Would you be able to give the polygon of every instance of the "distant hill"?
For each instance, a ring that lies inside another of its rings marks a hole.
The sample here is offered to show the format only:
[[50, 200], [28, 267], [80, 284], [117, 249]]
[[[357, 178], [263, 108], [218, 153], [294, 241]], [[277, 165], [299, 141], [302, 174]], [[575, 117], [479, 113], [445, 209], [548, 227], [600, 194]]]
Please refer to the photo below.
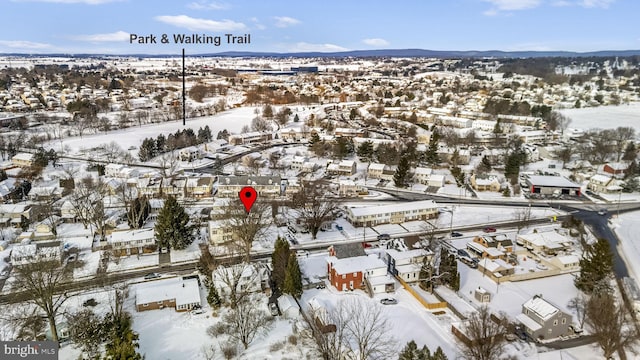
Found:
[[[286, 53], [266, 52], [232, 51], [215, 53], [187, 54], [191, 56], [213, 57], [217, 56], [224, 57], [416, 57], [439, 58], [523, 58], [546, 57], [609, 57], [616, 56], [623, 57], [640, 55], [640, 50], [606, 50], [590, 52], [548, 51], [502, 51], [498, 50], [478, 51], [457, 51], [414, 49], [380, 49], [376, 50], [359, 50], [336, 52], [298, 52]], [[160, 55], [138, 54], [39, 54], [6, 53], [0, 55], [7, 56], [38, 57], [67, 57], [71, 56], [81, 58], [122, 56], [145, 57], [171, 57], [182, 56], [178, 54], [166, 54]]]

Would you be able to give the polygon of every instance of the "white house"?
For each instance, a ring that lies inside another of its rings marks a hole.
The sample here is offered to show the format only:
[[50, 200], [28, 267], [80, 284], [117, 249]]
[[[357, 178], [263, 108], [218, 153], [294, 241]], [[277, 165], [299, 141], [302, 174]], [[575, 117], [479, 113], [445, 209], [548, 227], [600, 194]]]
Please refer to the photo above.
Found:
[[107, 236], [107, 243], [111, 246], [113, 250], [121, 256], [135, 254], [143, 254], [145, 248], [155, 244], [155, 236], [153, 228], [144, 228], [142, 229], [119, 231], [114, 231], [111, 235]]
[[387, 256], [386, 260], [389, 267], [389, 271], [400, 278], [407, 283], [419, 281], [419, 276], [425, 259], [430, 260], [434, 253], [424, 249], [416, 249], [405, 251], [399, 251], [395, 249], [385, 249]]
[[233, 286], [237, 294], [244, 293], [258, 292], [262, 290], [263, 282], [267, 283], [268, 277], [268, 272], [266, 268], [256, 264], [241, 263], [226, 267], [220, 266], [212, 272], [213, 284], [216, 288], [221, 298], [227, 298], [230, 296]]
[[201, 306], [201, 298], [197, 279], [185, 279], [178, 277], [151, 281], [135, 285], [135, 302], [137, 311], [143, 311], [155, 309], [161, 309], [165, 307], [172, 307], [179, 312], [191, 310], [196, 306]]
[[412, 202], [395, 204], [355, 207], [347, 207], [346, 210], [348, 220], [352, 225], [357, 227], [366, 226], [373, 226], [383, 224], [397, 224], [409, 221], [420, 220], [425, 220], [435, 218], [438, 214], [437, 204], [431, 200], [425, 200]]
[[32, 243], [28, 242], [15, 245], [12, 249], [10, 258], [13, 266], [19, 266], [44, 261], [61, 261], [62, 245], [60, 241], [50, 241], [44, 242]]

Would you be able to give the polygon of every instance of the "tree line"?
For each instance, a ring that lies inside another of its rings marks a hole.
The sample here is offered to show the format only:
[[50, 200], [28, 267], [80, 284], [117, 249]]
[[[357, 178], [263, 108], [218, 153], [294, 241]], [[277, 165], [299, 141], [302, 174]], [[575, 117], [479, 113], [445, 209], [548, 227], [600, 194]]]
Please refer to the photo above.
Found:
[[165, 137], [163, 134], [159, 134], [156, 138], [145, 138], [142, 143], [139, 150], [139, 159], [144, 162], [163, 154], [178, 149], [201, 144], [208, 142], [212, 140], [212, 134], [208, 124], [203, 128], [199, 128], [197, 134], [190, 128], [179, 130]]

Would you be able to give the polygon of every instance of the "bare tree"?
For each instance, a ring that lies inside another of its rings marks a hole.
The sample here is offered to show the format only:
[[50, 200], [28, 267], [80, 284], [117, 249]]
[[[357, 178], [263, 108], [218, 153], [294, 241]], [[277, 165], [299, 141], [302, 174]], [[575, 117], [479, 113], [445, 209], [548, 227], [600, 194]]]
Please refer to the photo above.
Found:
[[213, 344], [208, 344], [210, 345], [203, 345], [201, 348], [201, 353], [203, 357], [207, 360], [215, 360], [216, 348]]
[[163, 154], [159, 158], [159, 164], [163, 171], [163, 175], [166, 177], [171, 177], [175, 175], [178, 169], [179, 164], [179, 160], [177, 156], [172, 150], [168, 152]]
[[[253, 265], [245, 262], [239, 264], [235, 264], [230, 266], [219, 266], [216, 270], [213, 277], [213, 284], [218, 288], [218, 292], [221, 297], [228, 297], [229, 305], [231, 308], [235, 308], [249, 293], [240, 286], [241, 279], [249, 270], [250, 272]], [[224, 290], [221, 285], [226, 286], [229, 291], [228, 295]]]
[[572, 298], [567, 305], [569, 309], [575, 310], [577, 320], [581, 328], [583, 329], [586, 318], [586, 314], [588, 299], [589, 298], [580, 292], [576, 297]]
[[386, 315], [381, 305], [374, 303], [366, 303], [362, 300], [351, 298], [341, 300], [332, 311], [311, 308], [305, 316], [307, 329], [315, 341], [317, 350], [322, 354], [323, 359], [328, 360], [343, 358], [362, 360], [388, 359], [397, 353], [396, 341], [390, 334], [390, 325], [387, 320]]
[[328, 185], [319, 180], [303, 182], [299, 191], [293, 195], [292, 202], [292, 207], [296, 212], [298, 217], [305, 225], [312, 235], [312, 239], [316, 239], [317, 234], [324, 223], [334, 219], [337, 208], [337, 200], [326, 196], [329, 192]]
[[493, 360], [497, 359], [502, 355], [505, 341], [504, 335], [506, 334], [507, 330], [506, 326], [507, 324], [503, 317], [495, 320], [487, 306], [482, 306], [476, 312], [472, 313], [463, 325], [463, 330], [469, 341], [459, 342], [459, 350], [462, 357], [469, 360]]
[[269, 205], [265, 202], [258, 201], [252, 206], [251, 210], [248, 214], [241, 203], [236, 201], [231, 203], [225, 207], [225, 211], [222, 222], [224, 227], [228, 229], [233, 235], [233, 239], [231, 246], [240, 251], [243, 255], [245, 261], [249, 263], [251, 250], [254, 241], [260, 241], [266, 234], [271, 222], [270, 211]]
[[249, 173], [253, 175], [258, 175], [260, 170], [263, 166], [263, 161], [260, 157], [252, 156], [252, 154], [251, 154], [244, 156], [242, 159], [242, 163], [245, 167], [249, 169]]
[[239, 302], [237, 306], [229, 311], [224, 317], [224, 321], [227, 325], [227, 333], [231, 339], [241, 342], [245, 350], [257, 336], [267, 333], [272, 326], [272, 319], [267, 313], [255, 306], [253, 302], [248, 300]]
[[56, 318], [59, 312], [61, 307], [69, 297], [67, 293], [63, 291], [65, 283], [70, 279], [71, 272], [69, 267], [62, 267], [58, 261], [37, 261], [14, 267], [15, 279], [14, 287], [27, 293], [31, 297], [30, 301], [43, 311], [49, 323], [53, 341], [58, 341]]
[[632, 346], [637, 343], [640, 338], [637, 328], [627, 315], [623, 304], [618, 303], [612, 295], [606, 292], [602, 292], [591, 296], [586, 305], [586, 317], [585, 322], [591, 330], [603, 352], [604, 357], [608, 359], [617, 351], [624, 352], [625, 349], [632, 349]]
[[113, 141], [109, 143], [104, 145], [104, 156], [105, 156], [104, 160], [109, 163], [115, 162], [121, 158], [125, 152], [122, 148], [117, 142]]
[[103, 240], [105, 236], [105, 224], [104, 220], [105, 216], [104, 202], [105, 192], [105, 183], [100, 179], [94, 179], [90, 177], [85, 177], [77, 183], [69, 199], [74, 209], [75, 216], [83, 223], [85, 229], [92, 225]]
[[264, 132], [268, 130], [269, 128], [269, 124], [263, 117], [259, 116], [258, 116], [253, 119], [251, 124], [251, 128], [253, 131]]
[[12, 312], [5, 312], [6, 317], [1, 318], [8, 324], [10, 324], [12, 329], [16, 331], [16, 333], [12, 338], [19, 341], [27, 341], [38, 340], [41, 336], [45, 328], [46, 322], [38, 312], [39, 307], [29, 306], [25, 306], [14, 309], [16, 310]]
[[612, 135], [616, 150], [616, 161], [620, 161], [621, 156], [624, 152], [628, 142], [635, 140], [635, 129], [631, 127], [618, 127], [613, 131], [613, 135]]
[[531, 218], [531, 206], [526, 207], [520, 208], [514, 211], [514, 220], [516, 221], [517, 233], [518, 235], [520, 232], [520, 230], [529, 226]]

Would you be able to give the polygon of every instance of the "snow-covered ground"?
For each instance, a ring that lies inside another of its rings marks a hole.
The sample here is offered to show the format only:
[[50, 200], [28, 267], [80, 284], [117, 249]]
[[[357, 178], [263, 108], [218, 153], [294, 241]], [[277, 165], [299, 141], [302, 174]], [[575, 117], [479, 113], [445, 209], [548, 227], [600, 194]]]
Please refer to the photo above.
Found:
[[[115, 141], [124, 149], [131, 147], [139, 147], [144, 139], [148, 137], [154, 138], [161, 134], [166, 136], [170, 133], [174, 133], [185, 128], [182, 124], [182, 120], [173, 121], [157, 124], [144, 125], [140, 127], [132, 127], [125, 129], [100, 134], [86, 135], [82, 137], [73, 137], [50, 141], [48, 147], [59, 150], [61, 146], [64, 148], [70, 148], [72, 153], [76, 153], [83, 149], [88, 149]], [[208, 125], [214, 137], [218, 131], [225, 129], [232, 133], [239, 133], [244, 125], [250, 125], [252, 119], [256, 116], [254, 112], [257, 107], [242, 107], [233, 109], [211, 116], [187, 119], [185, 127], [194, 129], [195, 132], [201, 127]]]
[[156, 267], [159, 263], [159, 257], [157, 253], [152, 254], [134, 255], [121, 257], [117, 259], [117, 263], [113, 258], [109, 263], [107, 269], [108, 272], [113, 272], [144, 268], [147, 267]]
[[623, 257], [628, 267], [631, 276], [634, 277], [640, 287], [640, 234], [637, 229], [640, 229], [640, 211], [633, 211], [635, 212], [623, 213], [616, 219], [612, 219], [613, 226], [620, 241], [619, 246], [619, 252]]
[[569, 127], [582, 129], [603, 128], [616, 128], [622, 126], [632, 127], [636, 129], [636, 132], [640, 132], [640, 122], [637, 121], [640, 114], [640, 103], [632, 103], [627, 105], [611, 106], [603, 106], [592, 108], [584, 108], [559, 110], [562, 114], [572, 119]]

